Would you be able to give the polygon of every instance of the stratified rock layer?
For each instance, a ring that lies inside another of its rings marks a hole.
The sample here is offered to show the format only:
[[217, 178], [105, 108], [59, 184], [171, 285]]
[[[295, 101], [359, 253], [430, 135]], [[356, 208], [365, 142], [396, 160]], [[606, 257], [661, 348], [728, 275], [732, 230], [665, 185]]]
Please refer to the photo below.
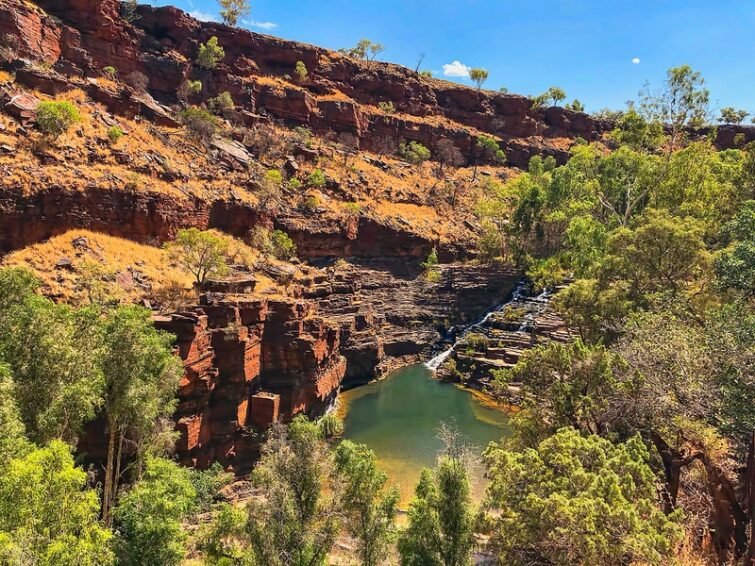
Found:
[[339, 329], [332, 323], [315, 314], [316, 306], [308, 301], [206, 294], [200, 304], [179, 314], [156, 319], [157, 328], [176, 334], [178, 351], [186, 369], [178, 394], [177, 427], [180, 434], [177, 449], [181, 462], [203, 468], [216, 461], [238, 473], [247, 472], [258, 450], [258, 432], [279, 420], [287, 420], [298, 413], [320, 414], [335, 398], [345, 372], [346, 362], [339, 350]]
[[[178, 86], [188, 79], [201, 79], [207, 96], [228, 90], [236, 103], [247, 111], [247, 122], [262, 114], [311, 127], [315, 131], [354, 134], [363, 149], [373, 149], [389, 140], [395, 144], [404, 140], [416, 140], [433, 149], [441, 138], [453, 140], [467, 160], [476, 160], [474, 138], [482, 132], [498, 136], [512, 166], [525, 166], [533, 154], [552, 154], [562, 161], [567, 157], [569, 144], [550, 140], [596, 139], [609, 125], [582, 114], [561, 108], [533, 109], [529, 100], [522, 96], [478, 91], [460, 85], [420, 77], [417, 73], [399, 65], [358, 61], [321, 48], [275, 38], [212, 22], [199, 22], [178, 9], [140, 6], [132, 25], [119, 17], [120, 5], [117, 0], [39, 0], [49, 16], [17, 0], [0, 0], [0, 32], [19, 37], [18, 52], [23, 56], [42, 60], [70, 76], [99, 76], [104, 68], [112, 65], [122, 77], [138, 71], [148, 78], [150, 92], [167, 103], [175, 100]], [[225, 51], [225, 58], [217, 70], [201, 70], [194, 65], [200, 44], [215, 36]], [[309, 71], [306, 79], [298, 84], [272, 81], [268, 78], [294, 75], [294, 66], [301, 60]], [[391, 101], [398, 112], [390, 114], [378, 111], [377, 104]], [[113, 99], [110, 106], [125, 112], [129, 104]]]

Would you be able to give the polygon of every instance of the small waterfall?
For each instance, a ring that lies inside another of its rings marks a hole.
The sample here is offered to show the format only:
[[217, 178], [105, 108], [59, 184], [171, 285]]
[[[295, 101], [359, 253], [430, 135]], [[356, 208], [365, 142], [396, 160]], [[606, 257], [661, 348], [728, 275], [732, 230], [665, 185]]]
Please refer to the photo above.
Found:
[[527, 331], [537, 316], [540, 315], [548, 304], [549, 300], [549, 291], [545, 290], [536, 297], [525, 299], [529, 302], [535, 303], [538, 305], [536, 309], [526, 314], [517, 332], [523, 333]]
[[437, 355], [430, 360], [425, 363], [425, 366], [429, 369], [436, 372], [445, 361], [453, 352], [455, 347], [458, 342], [458, 340], [452, 347]]
[[[522, 279], [512, 293], [511, 299], [505, 303], [496, 307], [489, 311], [477, 321], [467, 326], [462, 328], [453, 345], [448, 349], [438, 354], [424, 364], [431, 371], [437, 371], [453, 352], [457, 346], [469, 332], [486, 324], [491, 316], [495, 313], [503, 310], [510, 305], [525, 300], [547, 305], [549, 292], [545, 291], [536, 297], [532, 298], [526, 298], [527, 283]], [[524, 332], [527, 326], [537, 313], [529, 313], [523, 324], [519, 331]]]

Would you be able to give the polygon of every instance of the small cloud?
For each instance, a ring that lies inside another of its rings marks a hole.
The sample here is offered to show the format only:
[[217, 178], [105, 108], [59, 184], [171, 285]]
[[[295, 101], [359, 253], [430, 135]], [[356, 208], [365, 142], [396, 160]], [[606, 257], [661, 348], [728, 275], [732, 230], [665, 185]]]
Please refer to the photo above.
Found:
[[252, 20], [242, 20], [242, 23], [247, 26], [267, 30], [271, 30], [277, 28], [279, 24], [272, 22], [264, 22]]
[[635, 65], [640, 63], [640, 58], [638, 57], [636, 57], [632, 59], [632, 63], [635, 64]]
[[198, 10], [194, 10], [189, 12], [190, 16], [200, 21], [209, 22], [218, 22], [219, 18], [215, 15], [207, 13]]
[[469, 78], [469, 75], [471, 68], [457, 60], [450, 64], [443, 64], [443, 74], [448, 77], [465, 78]]

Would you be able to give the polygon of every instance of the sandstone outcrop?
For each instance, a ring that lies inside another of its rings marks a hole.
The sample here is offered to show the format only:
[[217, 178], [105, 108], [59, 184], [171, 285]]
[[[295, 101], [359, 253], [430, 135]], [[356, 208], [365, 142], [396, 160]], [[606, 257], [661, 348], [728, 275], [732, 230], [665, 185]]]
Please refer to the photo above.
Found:
[[321, 414], [335, 398], [345, 372], [346, 360], [340, 355], [339, 328], [316, 314], [314, 303], [298, 300], [209, 293], [203, 296], [199, 305], [173, 315], [156, 319], [156, 327], [176, 334], [178, 352], [184, 363], [185, 373], [178, 392], [177, 427], [180, 434], [177, 450], [180, 461], [203, 468], [216, 461], [239, 474], [247, 472], [255, 458], [260, 432], [279, 420], [287, 420], [297, 413]]
[[[210, 96], [229, 90], [236, 104], [252, 112], [308, 126], [319, 133], [346, 132], [355, 135], [363, 149], [373, 149], [387, 141], [416, 140], [433, 149], [441, 138], [452, 139], [469, 161], [475, 160], [474, 139], [480, 132], [498, 136], [512, 166], [524, 167], [532, 154], [552, 154], [562, 161], [568, 156], [568, 147], [578, 136], [593, 141], [608, 128], [607, 124], [564, 108], [532, 109], [529, 99], [517, 95], [483, 92], [447, 82], [422, 78], [415, 72], [398, 65], [358, 61], [321, 48], [267, 36], [211, 22], [199, 22], [176, 8], [140, 6], [132, 23], [125, 22], [119, 15], [120, 3], [116, 0], [39, 0], [44, 12], [17, 0], [0, 0], [0, 33], [18, 37], [18, 55], [47, 63], [69, 76], [101, 76], [103, 67], [112, 66], [124, 77], [136, 72], [146, 75], [150, 92], [164, 102], [175, 102], [177, 87], [187, 79], [201, 79]], [[199, 45], [215, 35], [226, 52], [223, 63], [213, 71], [197, 69], [193, 64]], [[308, 69], [308, 78], [300, 84], [284, 80], [301, 60]], [[378, 103], [391, 101], [397, 110], [393, 115], [378, 111]], [[113, 107], [124, 106], [116, 98], [112, 100]]]
[[328, 269], [329, 277], [320, 277], [303, 290], [303, 295], [317, 302], [321, 313], [340, 325], [342, 337], [342, 351], [348, 362], [345, 386], [354, 386], [378, 377], [399, 365], [428, 359], [435, 345], [453, 325], [471, 322], [506, 299], [519, 278], [519, 273], [507, 266], [491, 265], [447, 265], [440, 269], [437, 281], [430, 281], [416, 267], [401, 261], [357, 261], [350, 265]]

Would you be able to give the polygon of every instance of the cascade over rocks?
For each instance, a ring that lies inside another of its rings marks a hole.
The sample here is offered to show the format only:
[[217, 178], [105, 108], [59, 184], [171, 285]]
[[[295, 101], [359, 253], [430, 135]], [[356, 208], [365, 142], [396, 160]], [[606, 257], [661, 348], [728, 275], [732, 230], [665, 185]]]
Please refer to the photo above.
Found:
[[[254, 226], [283, 230], [294, 240], [301, 258], [324, 262], [324, 270], [312, 269], [283, 296], [254, 293], [255, 280], [213, 282], [198, 304], [154, 321], [158, 327], [174, 334], [185, 371], [178, 394], [178, 456], [186, 464], [205, 468], [216, 460], [238, 474], [246, 473], [257, 454], [261, 429], [299, 413], [322, 414], [342, 388], [367, 382], [404, 363], [425, 360], [451, 327], [473, 321], [508, 297], [520, 275], [505, 266], [450, 264], [473, 255], [475, 229], [461, 213], [438, 207], [428, 195], [420, 195], [399, 165], [365, 156], [363, 162], [391, 176], [327, 179], [327, 197], [339, 204], [370, 202], [357, 212], [301, 210], [293, 191], [284, 194], [285, 206], [273, 212], [258, 201], [253, 178], [242, 178], [250, 163], [274, 170], [281, 164], [263, 161], [241, 137], [209, 140], [208, 163], [201, 166], [152, 151], [127, 152], [102, 140], [102, 153], [90, 137], [77, 147], [58, 147], [59, 152], [0, 168], [0, 253], [21, 248], [80, 227], [152, 245], [171, 241], [181, 228], [217, 229], [243, 239]], [[533, 155], [552, 155], [562, 164], [579, 138], [595, 141], [613, 125], [564, 108], [534, 109], [526, 97], [477, 90], [425, 77], [399, 65], [355, 60], [324, 49], [209, 22], [199, 22], [177, 8], [140, 6], [133, 24], [122, 20], [118, 0], [37, 0], [37, 5], [19, 0], [0, 0], [0, 37], [15, 37], [14, 58], [2, 67], [13, 72], [15, 84], [0, 84], [0, 108], [16, 120], [18, 138], [26, 135], [40, 97], [82, 90], [91, 118], [111, 127], [126, 119], [139, 118], [128, 127], [176, 126], [177, 88], [187, 80], [201, 80], [204, 98], [228, 91], [236, 107], [234, 115], [239, 125], [278, 124], [307, 127], [321, 138], [354, 137], [349, 149], [382, 152], [383, 146], [414, 140], [435, 151], [441, 139], [452, 140], [468, 164], [476, 163], [475, 140], [481, 134], [495, 135], [511, 167], [525, 168]], [[537, 313], [529, 336], [505, 316], [491, 318], [484, 351], [456, 352], [454, 361], [482, 387], [486, 369], [509, 366], [526, 349], [542, 339], [571, 339], [561, 321], [547, 310]], [[286, 153], [284, 170], [292, 175], [318, 162], [324, 153], [300, 144]], [[216, 70], [202, 70], [193, 65], [200, 45], [217, 36], [226, 56]], [[719, 127], [716, 142], [723, 148], [755, 139], [754, 128]], [[113, 66], [121, 79], [138, 72], [147, 78], [147, 92], [102, 78], [104, 68]], [[438, 230], [435, 217], [424, 229], [410, 211], [451, 215], [452, 230]], [[437, 282], [420, 274], [418, 265], [435, 247], [440, 261]], [[102, 440], [102, 427], [83, 438], [81, 452], [97, 456]], [[69, 187], [73, 175], [96, 165], [104, 175]], [[300, 84], [286, 79], [301, 60], [309, 74]], [[292, 275], [282, 266], [268, 266], [265, 275], [285, 281]], [[124, 181], [124, 172], [142, 175], [139, 189]], [[230, 186], [212, 187], [213, 181], [226, 175]], [[381, 111], [380, 102], [392, 102], [397, 112]], [[352, 258], [351, 265], [330, 264], [334, 258]], [[71, 269], [70, 259], [64, 258], [58, 270]], [[380, 183], [398, 185], [382, 193]], [[35, 91], [37, 96], [16, 89], [19, 85]], [[154, 141], [166, 132], [150, 132]]]
[[[422, 276], [393, 261], [331, 268], [326, 271], [311, 269], [307, 278], [298, 281], [292, 293], [300, 298], [254, 295], [251, 280], [209, 282], [199, 304], [170, 315], [154, 317], [157, 328], [177, 335], [176, 350], [186, 370], [180, 383], [175, 417], [178, 434], [177, 454], [183, 464], [204, 468], [216, 461], [239, 475], [246, 474], [259, 453], [259, 433], [277, 421], [287, 421], [297, 414], [322, 415], [333, 402], [342, 386], [364, 383], [397, 366], [427, 357], [446, 326], [473, 319], [508, 295], [519, 275], [509, 269], [495, 266], [458, 266], [444, 269], [439, 283], [428, 284]], [[99, 426], [93, 426], [78, 447], [91, 458], [103, 452], [105, 443]]]

